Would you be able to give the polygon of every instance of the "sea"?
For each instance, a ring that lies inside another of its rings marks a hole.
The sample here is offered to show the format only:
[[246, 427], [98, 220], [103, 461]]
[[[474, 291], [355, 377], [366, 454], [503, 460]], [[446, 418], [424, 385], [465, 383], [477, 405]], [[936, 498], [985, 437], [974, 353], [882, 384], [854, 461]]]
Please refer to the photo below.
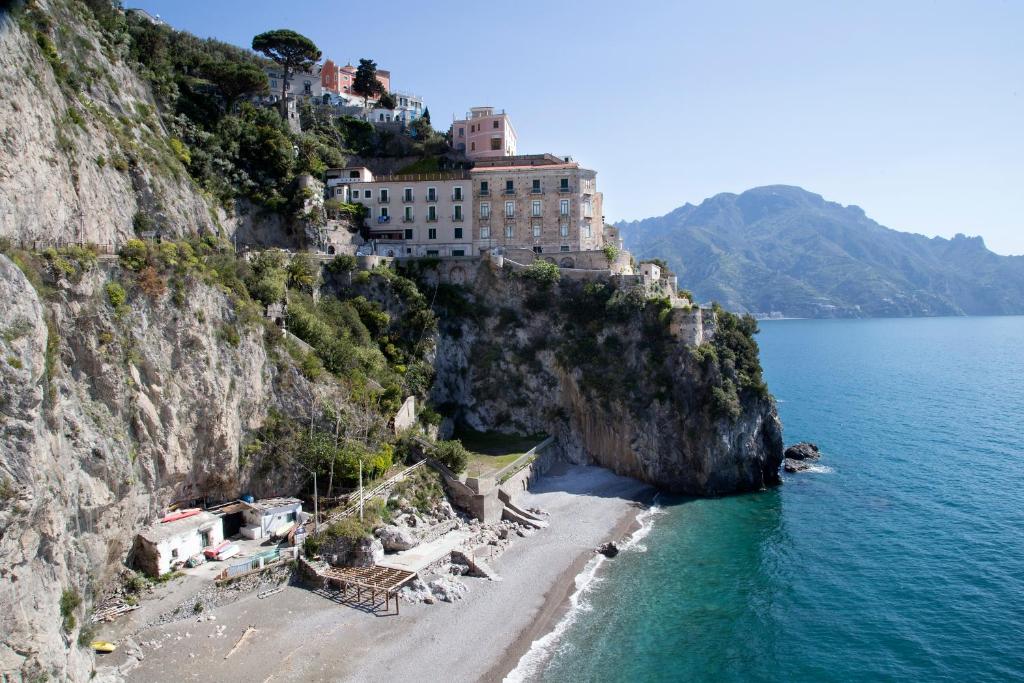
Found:
[[642, 515], [642, 527], [616, 559], [595, 558], [579, 577], [569, 612], [553, 632], [536, 642], [509, 679], [552, 681], [1024, 681], [1024, 317], [765, 321], [758, 336], [766, 378], [777, 399], [787, 445], [806, 440], [818, 444], [824, 456], [812, 471], [784, 476], [784, 485], [759, 493], [698, 500], [659, 496], [656, 506]]

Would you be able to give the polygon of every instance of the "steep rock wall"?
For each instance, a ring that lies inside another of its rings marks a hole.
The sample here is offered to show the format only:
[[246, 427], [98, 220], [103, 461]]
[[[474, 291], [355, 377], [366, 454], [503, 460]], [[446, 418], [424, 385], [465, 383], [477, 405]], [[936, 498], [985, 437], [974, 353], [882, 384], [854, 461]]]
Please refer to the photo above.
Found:
[[577, 462], [592, 462], [674, 492], [701, 495], [716, 495], [752, 490], [777, 483], [782, 456], [781, 425], [773, 399], [767, 394], [741, 390], [737, 416], [716, 412], [712, 392], [723, 384], [723, 368], [673, 340], [644, 311], [613, 312], [592, 330], [568, 329], [576, 324], [566, 312], [583, 293], [584, 283], [563, 282], [546, 293], [513, 274], [482, 268], [459, 307], [472, 309], [469, 315], [442, 317], [435, 362], [434, 401], [475, 429], [525, 433], [553, 433], [566, 455]]
[[169, 292], [152, 298], [130, 287], [127, 306], [117, 313], [106, 300], [105, 283], [118, 276], [117, 266], [96, 267], [75, 283], [62, 279], [44, 300], [9, 258], [0, 255], [0, 305], [6, 313], [0, 324], [0, 558], [0, 662], [30, 675], [49, 673], [54, 680], [88, 680], [92, 665], [92, 654], [74, 644], [80, 628], [64, 629], [58, 603], [65, 590], [82, 597], [82, 607], [72, 611], [80, 627], [94, 594], [126, 558], [135, 532], [149, 522], [171, 502], [195, 497], [230, 498], [245, 490], [260, 495], [297, 494], [302, 473], [291, 468], [266, 468], [243, 458], [243, 442], [273, 408], [289, 415], [307, 415], [315, 393], [322, 400], [340, 400], [332, 387], [310, 384], [293, 366], [268, 354], [261, 325], [243, 324], [225, 291], [192, 278], [177, 305]]

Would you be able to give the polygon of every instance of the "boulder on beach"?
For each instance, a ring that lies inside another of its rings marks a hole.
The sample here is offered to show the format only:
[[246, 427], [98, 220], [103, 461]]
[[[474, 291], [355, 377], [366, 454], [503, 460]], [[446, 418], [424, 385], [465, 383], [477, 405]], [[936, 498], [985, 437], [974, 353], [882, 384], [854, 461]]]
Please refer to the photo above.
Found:
[[418, 545], [419, 541], [408, 528], [401, 527], [393, 525], [387, 525], [382, 527], [375, 532], [385, 551], [394, 552], [408, 550]]
[[610, 541], [601, 545], [596, 551], [608, 558], [614, 558], [619, 554], [620, 550], [616, 543]]

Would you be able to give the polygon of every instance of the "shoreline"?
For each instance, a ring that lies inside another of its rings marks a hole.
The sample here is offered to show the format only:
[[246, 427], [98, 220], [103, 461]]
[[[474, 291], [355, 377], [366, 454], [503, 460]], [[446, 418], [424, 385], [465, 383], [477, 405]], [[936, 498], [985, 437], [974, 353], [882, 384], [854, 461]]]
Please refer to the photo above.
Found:
[[[594, 466], [571, 465], [559, 468], [522, 494], [521, 504], [547, 510], [550, 526], [517, 540], [491, 564], [501, 577], [497, 582], [465, 577], [469, 590], [454, 603], [402, 604], [401, 615], [381, 615], [337, 603], [328, 596], [307, 587], [290, 586], [263, 601], [253, 594], [203, 614], [142, 631], [137, 638], [145, 658], [123, 672], [128, 679], [157, 683], [179, 683], [185, 680], [362, 681], [421, 680], [426, 674], [458, 681], [502, 681], [539, 642], [560, 628], [576, 601], [577, 582], [607, 561], [594, 550], [607, 540], [625, 545], [646, 525], [644, 517], [657, 493], [652, 487]], [[115, 667], [124, 662], [123, 650], [107, 661]], [[538, 662], [544, 653], [543, 643], [537, 648]]]
[[[595, 550], [581, 552], [561, 573], [554, 584], [543, 597], [544, 604], [535, 620], [520, 631], [506, 649], [504, 654], [491, 668], [482, 680], [490, 682], [501, 682], [517, 668], [522, 660], [531, 650], [534, 643], [554, 631], [568, 614], [571, 607], [570, 599], [577, 589], [576, 579], [581, 575], [589, 562], [598, 554]], [[626, 511], [617, 522], [606, 541], [614, 542], [621, 547], [625, 540], [644, 527], [639, 517], [650, 509], [656, 493], [650, 492], [635, 502], [637, 506]]]

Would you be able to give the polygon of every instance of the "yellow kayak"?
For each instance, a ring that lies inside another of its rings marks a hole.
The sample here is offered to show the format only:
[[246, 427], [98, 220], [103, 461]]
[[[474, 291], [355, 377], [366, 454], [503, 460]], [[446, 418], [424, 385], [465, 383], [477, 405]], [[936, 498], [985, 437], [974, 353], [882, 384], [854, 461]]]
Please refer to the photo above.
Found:
[[91, 641], [91, 647], [94, 651], [104, 653], [110, 653], [115, 651], [117, 647], [114, 643], [103, 641]]

